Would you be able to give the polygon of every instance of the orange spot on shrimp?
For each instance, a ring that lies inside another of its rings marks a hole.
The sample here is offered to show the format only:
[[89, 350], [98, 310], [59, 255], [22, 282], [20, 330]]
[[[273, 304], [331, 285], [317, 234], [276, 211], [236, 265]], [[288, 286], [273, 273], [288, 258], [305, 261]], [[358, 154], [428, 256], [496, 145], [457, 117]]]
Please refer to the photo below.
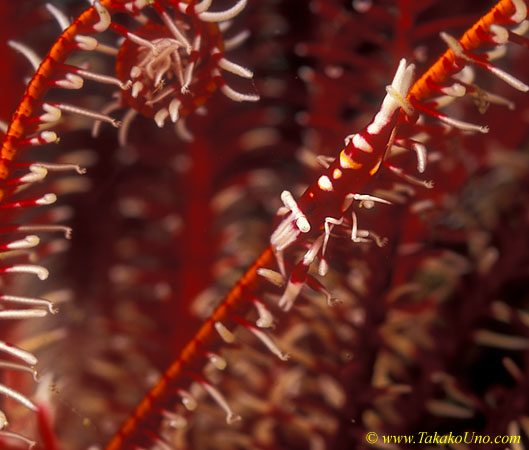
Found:
[[340, 154], [340, 166], [345, 169], [351, 169], [356, 170], [361, 168], [362, 164], [355, 161], [348, 156], [345, 152], [345, 150], [341, 150], [343, 151]]

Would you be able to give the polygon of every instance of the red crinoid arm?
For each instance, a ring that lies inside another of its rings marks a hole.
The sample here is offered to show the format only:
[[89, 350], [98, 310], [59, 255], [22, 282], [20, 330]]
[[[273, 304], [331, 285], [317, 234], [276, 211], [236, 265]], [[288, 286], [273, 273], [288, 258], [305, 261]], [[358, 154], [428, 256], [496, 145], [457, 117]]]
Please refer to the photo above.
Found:
[[[47, 82], [52, 76], [60, 65], [64, 63], [74, 50], [78, 49], [75, 38], [83, 33], [94, 34], [95, 30], [91, 29], [99, 20], [99, 16], [95, 8], [91, 7], [83, 13], [64, 31], [51, 48], [32, 78], [21, 101], [14, 114], [4, 139], [0, 153], [0, 180], [6, 180], [10, 173], [10, 163], [16, 156], [20, 147], [20, 141], [28, 131], [28, 120], [32, 117], [50, 86]], [[102, 5], [109, 8], [115, 0], [102, 0]], [[5, 192], [0, 188], [0, 202], [5, 196]]]
[[[457, 57], [451, 49], [448, 49], [417, 81], [412, 87], [409, 94], [409, 99], [413, 102], [422, 102], [434, 93], [430, 87], [432, 84], [437, 85], [442, 85], [452, 75], [462, 69], [462, 65], [458, 65]], [[514, 2], [510, 0], [501, 0], [486, 14], [469, 29], [464, 34], [459, 40], [462, 47], [468, 51], [473, 51], [480, 47], [484, 42], [484, 37], [488, 35], [491, 25], [509, 23], [512, 17], [516, 12], [516, 8]], [[522, 0], [518, 1], [523, 4]]]
[[[143, 423], [149, 423], [151, 416], [159, 412], [161, 406], [167, 402], [167, 392], [177, 392], [178, 383], [185, 375], [184, 371], [198, 359], [203, 359], [202, 353], [219, 332], [222, 338], [226, 340], [226, 336], [222, 336], [223, 331], [229, 333], [225, 327], [234, 324], [233, 314], [244, 314], [247, 305], [240, 300], [246, 298], [245, 293], [252, 291], [259, 282], [258, 269], [271, 265], [274, 257], [271, 248], [267, 248], [257, 259], [235, 286], [229, 292], [223, 301], [201, 327], [193, 338], [182, 351], [181, 355], [167, 369], [157, 383], [144, 398], [116, 435], [107, 446], [107, 450], [125, 448], [136, 439], [145, 439], [140, 434], [144, 432]], [[220, 332], [217, 324], [222, 324]]]
[[[74, 49], [74, 37], [82, 30], [88, 34], [99, 21], [99, 14], [91, 8], [63, 33], [60, 42], [54, 45], [29, 84], [25, 94], [15, 113], [3, 140], [0, 152], [0, 208], [2, 224], [0, 254], [2, 261], [0, 272], [4, 274], [13, 274], [17, 277], [26, 277], [28, 273], [35, 275], [42, 281], [48, 277], [48, 270], [35, 262], [56, 252], [53, 246], [39, 245], [41, 240], [37, 233], [45, 232], [65, 231], [69, 237], [69, 228], [51, 225], [20, 225], [12, 222], [16, 219], [20, 220], [23, 210], [45, 207], [54, 203], [56, 199], [56, 193], [36, 194], [23, 198], [18, 194], [32, 184], [36, 184], [45, 178], [49, 170], [71, 170], [70, 166], [63, 164], [32, 163], [20, 166], [14, 162], [21, 147], [40, 145], [57, 141], [57, 135], [51, 131], [36, 133], [38, 124], [44, 121], [37, 119], [32, 122], [32, 115], [41, 105], [41, 100], [50, 86], [48, 82], [56, 66], [65, 60]], [[19, 283], [15, 293], [8, 292], [17, 284], [3, 281], [1, 299], [2, 305], [2, 320], [24, 320], [43, 317], [50, 313], [55, 314], [57, 310], [51, 301], [44, 298], [23, 295], [27, 289], [20, 289], [32, 283]], [[32, 353], [0, 340], [3, 353], [19, 361], [15, 363], [7, 363], [3, 360], [3, 374], [7, 377], [11, 370], [32, 373], [37, 380], [37, 359]], [[22, 382], [15, 379], [16, 389], [2, 384], [2, 392], [8, 397], [16, 401], [32, 411], [39, 412], [39, 406], [19, 392]], [[0, 430], [1, 441], [15, 439], [29, 442], [27, 438], [9, 430]], [[25, 169], [24, 175], [11, 173]], [[17, 257], [16, 253], [21, 251], [26, 255]], [[31, 233], [22, 238], [19, 233]], [[57, 187], [56, 192], [61, 193], [62, 189]], [[3, 423], [2, 428], [6, 427], [8, 423]]]

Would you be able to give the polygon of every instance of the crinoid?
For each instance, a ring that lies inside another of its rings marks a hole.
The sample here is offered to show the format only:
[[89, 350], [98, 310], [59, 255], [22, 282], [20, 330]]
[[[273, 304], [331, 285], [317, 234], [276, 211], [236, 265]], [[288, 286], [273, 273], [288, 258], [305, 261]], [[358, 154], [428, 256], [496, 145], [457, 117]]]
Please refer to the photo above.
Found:
[[[34, 63], [36, 71], [5, 133], [1, 164], [4, 305], [24, 304], [24, 309], [5, 308], [0, 317], [22, 319], [18, 327], [5, 328], [3, 352], [9, 357], [0, 367], [9, 376], [5, 383], [1, 438], [6, 445], [30, 438], [45, 450], [106, 445], [108, 450], [129, 449], [310, 449], [373, 448], [365, 433], [382, 436], [445, 433], [522, 436], [529, 431], [526, 373], [529, 349], [526, 288], [529, 161], [519, 148], [526, 138], [527, 92], [527, 1], [502, 0], [485, 13], [481, 2], [422, 2], [314, 0], [254, 1], [101, 0], [70, 22], [57, 6], [45, 6], [64, 30], [51, 46], [10, 44]], [[46, 279], [48, 267], [57, 278], [38, 285], [24, 282], [29, 272]], [[22, 371], [36, 375], [45, 374], [36, 395]], [[74, 231], [69, 247], [50, 238], [57, 230], [70, 237], [70, 224]], [[251, 72], [224, 55], [229, 50], [256, 73], [254, 90]], [[69, 172], [75, 176], [49, 179], [48, 172]], [[43, 319], [61, 303], [60, 314]], [[58, 196], [68, 207], [51, 206]], [[177, 135], [165, 126], [174, 121]]]

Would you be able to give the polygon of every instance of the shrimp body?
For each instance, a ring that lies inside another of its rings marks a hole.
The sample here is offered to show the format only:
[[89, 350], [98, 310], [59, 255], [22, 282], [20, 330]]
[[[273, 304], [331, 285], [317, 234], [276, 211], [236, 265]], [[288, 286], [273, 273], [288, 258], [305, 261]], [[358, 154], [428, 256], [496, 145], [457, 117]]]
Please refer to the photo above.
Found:
[[[414, 66], [402, 58], [391, 85], [387, 87], [387, 94], [379, 111], [368, 126], [361, 132], [348, 136], [345, 140], [346, 144], [338, 156], [315, 182], [311, 184], [297, 202], [287, 190], [282, 193], [282, 199], [286, 210], [282, 207], [278, 213], [286, 214], [271, 236], [271, 243], [281, 272], [285, 277], [286, 273], [283, 257], [284, 250], [306, 234], [303, 238], [314, 239], [305, 256], [294, 269], [280, 304], [284, 309], [289, 309], [304, 283], [310, 265], [318, 253], [324, 254], [332, 226], [342, 223], [344, 214], [354, 200], [365, 198], [360, 193], [371, 177], [378, 171], [388, 147], [391, 143], [401, 107], [410, 115], [413, 109], [405, 99], [413, 81]], [[357, 239], [353, 226], [353, 240]], [[326, 273], [325, 267], [319, 271]]]

